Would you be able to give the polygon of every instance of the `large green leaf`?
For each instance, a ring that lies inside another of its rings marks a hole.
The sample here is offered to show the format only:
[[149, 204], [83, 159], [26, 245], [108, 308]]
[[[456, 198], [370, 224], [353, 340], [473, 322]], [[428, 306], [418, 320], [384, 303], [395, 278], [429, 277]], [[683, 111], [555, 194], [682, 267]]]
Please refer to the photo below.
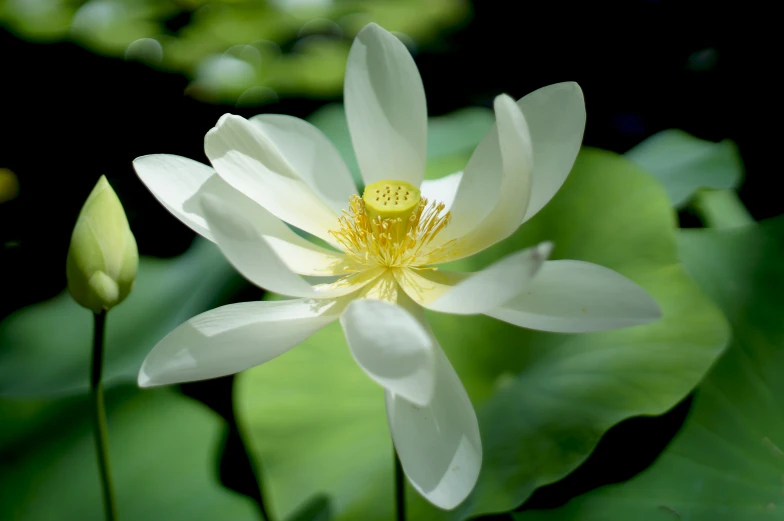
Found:
[[[550, 334], [524, 330], [484, 317], [458, 317], [431, 313], [428, 317], [478, 410], [484, 447], [484, 468], [475, 492], [457, 510], [448, 513], [435, 510], [409, 487], [409, 520], [462, 519], [480, 513], [508, 510], [520, 504], [536, 487], [557, 480], [583, 462], [608, 427], [632, 415], [663, 413], [680, 400], [696, 385], [728, 343], [728, 329], [722, 314], [688, 277], [677, 260], [672, 209], [666, 194], [656, 180], [628, 161], [607, 151], [584, 150], [566, 184], [546, 208], [506, 242], [459, 264], [462, 269], [476, 269], [506, 253], [545, 239], [555, 241], [554, 257], [582, 259], [611, 267], [645, 286], [659, 302], [665, 315], [659, 323], [612, 332], [581, 335]], [[392, 517], [392, 447], [386, 424], [382, 391], [357, 368], [344, 344], [340, 327], [334, 324], [276, 360], [240, 375], [236, 396], [240, 418], [252, 441], [252, 451], [264, 462], [266, 490], [278, 515], [290, 512], [304, 496], [321, 491], [331, 495], [337, 519], [385, 520]]]
[[743, 174], [743, 165], [738, 149], [734, 142], [727, 140], [716, 143], [702, 140], [676, 129], [669, 129], [654, 135], [626, 153], [626, 157], [638, 164], [657, 177], [665, 187], [674, 205], [680, 207], [688, 203], [697, 190], [702, 188], [721, 189], [735, 188], [740, 184]]
[[[159, 340], [175, 327], [194, 315], [214, 306], [239, 280], [232, 268], [213, 244], [200, 238], [187, 253], [177, 259], [141, 258], [135, 287], [128, 299], [109, 313], [108, 318], [104, 376], [107, 386], [124, 382], [135, 382], [138, 371], [145, 356]], [[53, 299], [21, 309], [0, 322], [0, 397], [11, 397], [82, 393], [87, 391], [92, 341], [92, 313], [78, 306], [65, 291]]]
[[[168, 391], [139, 391], [121, 387], [108, 394], [107, 404], [112, 468], [120, 520], [249, 521], [259, 519], [255, 507], [249, 499], [223, 489], [217, 479], [215, 460], [216, 446], [222, 435], [221, 420], [202, 405]], [[68, 421], [43, 432], [21, 447], [6, 447], [0, 454], [0, 519], [19, 521], [47, 521], [55, 519], [88, 521], [104, 519], [97, 464], [92, 437], [91, 407], [87, 399], [81, 399]]]
[[748, 521], [782, 519], [784, 506], [784, 414], [784, 313], [784, 217], [734, 230], [683, 230], [679, 237], [679, 247], [685, 267], [724, 310], [734, 329], [734, 343], [700, 386], [691, 412], [683, 429], [652, 467], [626, 483], [601, 488], [574, 499], [563, 507], [549, 511], [523, 512], [516, 518], [521, 521], [671, 521]]

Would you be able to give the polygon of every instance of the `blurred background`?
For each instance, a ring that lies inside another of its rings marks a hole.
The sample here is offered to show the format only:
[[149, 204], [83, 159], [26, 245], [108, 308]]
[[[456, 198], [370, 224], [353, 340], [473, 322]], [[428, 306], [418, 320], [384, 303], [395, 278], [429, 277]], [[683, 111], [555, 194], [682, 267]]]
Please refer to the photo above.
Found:
[[247, 116], [273, 111], [305, 118], [322, 105], [340, 100], [346, 54], [356, 30], [371, 19], [402, 35], [414, 52], [425, 85], [430, 115], [441, 115], [466, 106], [490, 106], [494, 95], [504, 91], [517, 98], [539, 87], [560, 81], [577, 80], [585, 92], [588, 115], [585, 144], [622, 153], [659, 130], [676, 127], [707, 140], [733, 139], [738, 145], [748, 173], [740, 194], [757, 219], [780, 213], [780, 199], [769, 187], [777, 147], [767, 124], [771, 109], [765, 77], [775, 60], [774, 51], [730, 28], [742, 5], [727, 11], [713, 3], [658, 0], [587, 3], [518, 2], [513, 10], [508, 2], [453, 0], [398, 1], [306, 0], [244, 1], [154, 0], [3, 0], [0, 4], [0, 46], [2, 57], [3, 142], [0, 151], [0, 167], [11, 171], [2, 174], [3, 192], [0, 214], [1, 270], [14, 276], [4, 284], [0, 316], [29, 303], [53, 296], [65, 287], [63, 264], [72, 225], [87, 193], [101, 174], [106, 175], [125, 205], [142, 254], [171, 257], [187, 248], [193, 234], [158, 205], [132, 172], [131, 160], [147, 153], [172, 153], [207, 162], [202, 149], [203, 136], [225, 111]]
[[[106, 175], [122, 201], [142, 255], [169, 259], [186, 251], [195, 235], [158, 204], [132, 171], [132, 159], [149, 153], [172, 153], [206, 162], [202, 146], [204, 135], [226, 111], [248, 117], [260, 113], [283, 113], [305, 118], [341, 100], [346, 56], [355, 33], [370, 20], [397, 34], [412, 51], [424, 81], [430, 116], [441, 116], [466, 107], [491, 107], [494, 96], [503, 91], [517, 98], [540, 87], [562, 81], [577, 81], [584, 90], [588, 116], [584, 145], [623, 153], [662, 129], [678, 128], [710, 142], [730, 139], [737, 144], [747, 172], [739, 195], [756, 220], [778, 215], [782, 210], [780, 192], [774, 188], [778, 172], [778, 135], [770, 129], [774, 102], [767, 98], [779, 53], [734, 28], [743, 11], [753, 9], [751, 3], [734, 4], [731, 9], [719, 3], [666, 0], [628, 0], [621, 2], [525, 2], [443, 0], [0, 0], [0, 91], [2, 95], [0, 161], [0, 319], [27, 305], [53, 298], [65, 289], [65, 258], [72, 229], [81, 206], [100, 175]], [[230, 296], [236, 301], [259, 297], [260, 291], [237, 284]], [[680, 214], [681, 226], [693, 226], [696, 219], [685, 210]], [[230, 417], [230, 402], [212, 406]], [[198, 387], [184, 391], [210, 401]]]

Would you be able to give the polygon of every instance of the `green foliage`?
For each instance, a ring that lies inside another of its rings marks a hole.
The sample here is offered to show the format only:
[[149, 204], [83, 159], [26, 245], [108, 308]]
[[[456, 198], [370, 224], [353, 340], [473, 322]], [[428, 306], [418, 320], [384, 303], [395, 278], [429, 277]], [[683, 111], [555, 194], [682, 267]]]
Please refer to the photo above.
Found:
[[688, 271], [700, 285], [722, 307], [733, 327], [734, 343], [700, 386], [691, 412], [683, 429], [651, 467], [628, 482], [601, 488], [574, 499], [563, 507], [549, 511], [523, 512], [515, 518], [520, 521], [660, 521], [679, 519], [693, 521], [748, 521], [781, 519], [784, 502], [782, 480], [784, 476], [784, 378], [784, 302], [780, 296], [784, 287], [784, 217], [732, 230], [682, 230], [678, 238], [680, 255]]
[[[326, 97], [340, 95], [347, 54], [352, 39], [366, 23], [373, 21], [392, 31], [399, 31], [411, 45], [426, 43], [442, 29], [457, 26], [470, 14], [467, 0], [344, 0], [340, 1], [238, 0], [0, 0], [0, 23], [9, 27], [21, 37], [35, 41], [57, 41], [70, 39], [97, 53], [146, 63], [155, 67], [184, 74], [192, 80], [186, 92], [204, 101], [245, 105], [260, 105], [282, 96], [303, 95]], [[187, 24], [177, 29], [168, 29], [166, 22], [173, 19], [187, 20]]]
[[[125, 388], [113, 390], [107, 397], [111, 458], [120, 519], [128, 521], [166, 520], [211, 521], [218, 519], [228, 521], [252, 521], [258, 519], [255, 507], [250, 500], [227, 491], [220, 486], [215, 471], [216, 446], [221, 436], [221, 420], [202, 406], [169, 391], [139, 391]], [[97, 521], [104, 519], [95, 451], [92, 438], [91, 408], [87, 399], [79, 399], [70, 404], [66, 422], [51, 422], [23, 445], [5, 444], [0, 447], [0, 518], [17, 521], [48, 521], [54, 519]], [[16, 427], [14, 420], [4, 416], [3, 429]], [[62, 407], [62, 402], [51, 402], [52, 409]]]
[[[168, 260], [142, 257], [134, 290], [124, 303], [108, 314], [104, 380], [108, 387], [120, 383], [135, 382], [142, 362], [154, 345], [170, 331], [189, 318], [216, 305], [240, 280], [218, 249], [206, 240], [198, 239], [189, 252], [179, 258]], [[88, 375], [92, 341], [92, 315], [73, 301], [66, 292], [53, 299], [21, 309], [2, 321], [0, 330], [0, 397], [45, 396], [55, 394], [86, 393], [88, 388]]]
[[[661, 414], [683, 398], [700, 380], [728, 343], [728, 329], [721, 313], [685, 273], [677, 260], [672, 210], [666, 195], [656, 180], [625, 159], [603, 151], [585, 150], [563, 188], [541, 213], [507, 241], [474, 258], [458, 262], [460, 269], [475, 270], [511, 251], [545, 240], [555, 241], [554, 257], [587, 260], [615, 269], [648, 289], [661, 305], [665, 317], [655, 324], [611, 332], [581, 335], [550, 334], [524, 330], [484, 317], [458, 317], [430, 313], [431, 324], [471, 396], [480, 418], [484, 448], [483, 470], [477, 488], [465, 503], [452, 512], [438, 511], [409, 488], [409, 520], [462, 519], [481, 513], [505, 511], [517, 506], [537, 487], [561, 478], [584, 460], [607, 428], [627, 417], [642, 414]], [[384, 411], [382, 390], [367, 378], [351, 359], [339, 326], [334, 324], [274, 361], [240, 375], [237, 392], [238, 413], [252, 441], [252, 450], [265, 467], [266, 489], [278, 514], [289, 514], [305, 495], [323, 491], [333, 497], [336, 519], [386, 520], [392, 513], [392, 449]]]
[[676, 129], [669, 129], [661, 132], [649, 138], [625, 154], [627, 158], [638, 164], [657, 177], [663, 184], [674, 206], [679, 208], [687, 204], [698, 190], [703, 188], [720, 189], [736, 188], [741, 182], [743, 175], [743, 164], [736, 145], [730, 139], [715, 143], [702, 140]]

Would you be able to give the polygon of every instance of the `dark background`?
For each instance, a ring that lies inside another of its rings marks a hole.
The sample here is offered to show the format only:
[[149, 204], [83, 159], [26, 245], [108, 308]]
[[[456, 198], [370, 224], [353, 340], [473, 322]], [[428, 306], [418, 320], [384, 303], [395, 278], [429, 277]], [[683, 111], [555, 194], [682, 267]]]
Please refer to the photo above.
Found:
[[[732, 3], [732, 10], [717, 3], [629, 0], [616, 4], [597, 2], [519, 2], [475, 1], [473, 20], [420, 51], [417, 60], [424, 81], [431, 116], [471, 105], [491, 106], [493, 96], [504, 91], [517, 98], [541, 86], [567, 80], [578, 81], [585, 93], [588, 115], [584, 144], [622, 152], [662, 129], [678, 128], [708, 140], [734, 139], [748, 169], [741, 197], [757, 220], [781, 213], [778, 191], [773, 189], [768, 172], [776, 172], [774, 134], [768, 123], [774, 109], [775, 85], [762, 76], [776, 63], [775, 49], [762, 45], [737, 28], [745, 7], [753, 10], [751, 3]], [[131, 160], [147, 153], [174, 153], [206, 162], [202, 148], [203, 136], [225, 111], [247, 116], [260, 112], [281, 112], [304, 118], [328, 100], [290, 99], [258, 109], [203, 104], [183, 95], [187, 79], [138, 64], [96, 55], [72, 43], [31, 44], [0, 28], [3, 103], [0, 166], [12, 169], [20, 180], [19, 198], [0, 207], [0, 240], [5, 245], [0, 262], [5, 277], [0, 318], [17, 307], [50, 297], [65, 287], [63, 264], [71, 229], [84, 200], [100, 174], [106, 175], [124, 203], [142, 255], [170, 256], [184, 251], [193, 234], [157, 204], [132, 172]]]
[[[775, 160], [779, 138], [772, 120], [778, 94], [772, 79], [778, 59], [776, 48], [762, 44], [739, 23], [756, 8], [750, 3], [701, 3], [671, 0], [628, 0], [620, 3], [584, 2], [521, 2], [475, 1], [473, 19], [464, 27], [444, 34], [436, 43], [420, 49], [416, 59], [425, 84], [430, 115], [439, 115], [470, 105], [490, 106], [494, 96], [504, 91], [516, 98], [547, 84], [576, 80], [585, 92], [588, 115], [584, 144], [622, 153], [661, 129], [678, 128], [708, 140], [732, 139], [738, 144], [747, 171], [740, 197], [757, 220], [780, 214], [782, 207], [775, 181], [780, 171]], [[255, 110], [205, 104], [184, 96], [186, 78], [121, 60], [99, 56], [71, 43], [37, 44], [22, 41], [0, 27], [0, 62], [2, 66], [2, 138], [0, 165], [16, 172], [21, 188], [18, 198], [0, 206], [0, 271], [2, 275], [1, 318], [19, 307], [54, 296], [65, 288], [65, 259], [71, 230], [83, 202], [99, 176], [105, 173], [125, 206], [142, 255], [171, 256], [183, 252], [194, 235], [160, 206], [133, 173], [131, 162], [137, 156], [152, 153], [172, 153], [207, 162], [202, 150], [203, 136], [225, 111], [247, 116], [260, 112], [281, 112], [304, 118], [325, 102], [340, 100], [288, 99]], [[588, 464], [563, 483], [540, 491], [531, 501], [538, 506], [550, 506], [597, 484], [626, 478], [649, 463], [672, 436], [688, 410], [688, 401], [663, 418], [629, 420], [609, 432]], [[623, 452], [624, 440], [637, 438], [634, 447]], [[680, 216], [683, 226], [694, 222], [687, 211]], [[209, 395], [197, 387], [185, 389], [191, 395]], [[184, 21], [173, 19], [172, 28]]]

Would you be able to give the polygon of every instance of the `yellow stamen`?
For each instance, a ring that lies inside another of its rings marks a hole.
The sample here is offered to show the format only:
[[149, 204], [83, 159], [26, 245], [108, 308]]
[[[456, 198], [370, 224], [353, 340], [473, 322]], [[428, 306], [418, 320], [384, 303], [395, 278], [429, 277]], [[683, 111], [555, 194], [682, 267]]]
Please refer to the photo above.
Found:
[[401, 267], [419, 268], [446, 260], [453, 246], [454, 240], [440, 245], [433, 245], [434, 238], [449, 223], [451, 216], [443, 203], [429, 202], [422, 198], [418, 189], [408, 183], [400, 181], [381, 181], [367, 186], [362, 198], [352, 195], [349, 208], [340, 219], [340, 229], [330, 232], [344, 248], [348, 256], [357, 266], [357, 270], [378, 266], [390, 268]]

